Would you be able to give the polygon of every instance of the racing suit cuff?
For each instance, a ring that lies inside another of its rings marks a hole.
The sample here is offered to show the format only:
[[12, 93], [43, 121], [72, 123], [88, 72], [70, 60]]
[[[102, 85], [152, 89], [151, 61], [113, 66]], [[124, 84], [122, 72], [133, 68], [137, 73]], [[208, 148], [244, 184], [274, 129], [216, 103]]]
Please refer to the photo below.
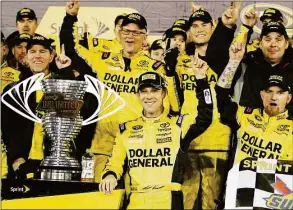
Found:
[[102, 177], [103, 180], [106, 176], [111, 175], [113, 175], [117, 180], [117, 176], [115, 172], [111, 171], [107, 171]]
[[205, 89], [209, 88], [209, 85], [207, 81], [207, 77], [206, 77], [202, 79], [196, 79], [196, 83], [198, 88], [202, 90]]
[[77, 22], [78, 21], [77, 16], [78, 15], [74, 16], [67, 13], [66, 14], [65, 19], [73, 21], [73, 22]]
[[75, 79], [75, 77], [71, 66], [70, 66], [60, 69], [56, 72], [58, 80], [59, 79]]
[[223, 24], [225, 23], [222, 22], [222, 18], [220, 16], [218, 19], [218, 26], [224, 28], [228, 31], [234, 31], [235, 33], [237, 26], [235, 23], [232, 27], [233, 28], [230, 28]]

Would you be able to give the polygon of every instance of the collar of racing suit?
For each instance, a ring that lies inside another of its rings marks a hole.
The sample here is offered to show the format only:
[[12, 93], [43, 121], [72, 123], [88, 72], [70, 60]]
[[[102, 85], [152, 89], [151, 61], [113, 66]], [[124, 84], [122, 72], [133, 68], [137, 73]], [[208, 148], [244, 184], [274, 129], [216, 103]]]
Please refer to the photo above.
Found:
[[266, 111], [262, 110], [262, 114], [264, 118], [265, 123], [266, 122], [270, 122], [270, 123], [274, 121], [278, 121], [280, 120], [287, 119], [289, 115], [288, 112], [288, 110], [286, 110], [286, 111], [275, 116], [270, 116], [266, 113], [264, 112]]

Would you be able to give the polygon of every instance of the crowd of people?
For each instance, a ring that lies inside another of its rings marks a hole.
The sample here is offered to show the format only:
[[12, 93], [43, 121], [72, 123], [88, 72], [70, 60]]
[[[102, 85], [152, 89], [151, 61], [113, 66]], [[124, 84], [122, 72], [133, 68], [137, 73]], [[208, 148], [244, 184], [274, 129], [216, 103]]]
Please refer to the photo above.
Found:
[[[36, 14], [32, 9], [24, 8], [17, 13], [16, 20], [17, 31], [5, 38], [1, 32], [1, 94], [34, 74], [45, 73], [45, 78], [84, 80], [84, 75], [91, 75], [118, 93], [127, 105], [114, 114], [88, 126], [84, 126], [75, 141], [79, 161], [87, 149], [95, 160], [95, 182], [100, 183], [99, 190], [109, 194], [118, 186], [126, 189], [125, 208], [144, 209], [214, 209], [223, 207], [223, 200], [228, 169], [247, 157], [293, 160], [293, 102], [292, 98], [293, 78], [293, 43], [286, 31], [282, 13], [274, 8], [267, 8], [260, 18], [255, 8], [245, 12], [241, 25], [236, 33], [241, 4], [233, 2], [218, 19], [213, 19], [210, 13], [201, 6], [193, 5], [190, 19], [177, 19], [160, 39], [148, 44], [148, 27], [146, 19], [140, 13], [122, 14], [114, 19], [115, 31], [115, 38], [108, 40], [96, 38], [88, 33], [83, 34], [81, 39], [77, 32], [78, 16], [81, 2], [77, 1], [68, 1], [65, 7], [66, 14], [63, 20], [59, 37], [61, 48], [60, 54], [56, 54], [51, 39], [35, 33], [37, 26]], [[2, 167], [2, 178], [29, 178], [37, 171], [44, 154], [48, 138], [41, 124], [35, 123], [17, 114], [2, 104], [1, 125]], [[86, 95], [81, 113], [84, 118], [92, 114], [99, 103], [90, 95]], [[29, 99], [30, 108], [41, 118], [45, 113], [35, 110], [43, 93], [37, 90]], [[262, 23], [261, 35], [255, 40], [250, 40], [258, 18]]]

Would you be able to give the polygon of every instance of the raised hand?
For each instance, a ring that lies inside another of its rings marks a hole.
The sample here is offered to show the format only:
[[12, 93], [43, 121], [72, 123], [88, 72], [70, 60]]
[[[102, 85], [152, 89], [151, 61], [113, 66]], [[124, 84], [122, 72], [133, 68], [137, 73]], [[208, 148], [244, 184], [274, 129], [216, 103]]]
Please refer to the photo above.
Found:
[[244, 17], [242, 21], [243, 24], [252, 27], [257, 23], [258, 17], [258, 10], [257, 12], [255, 7], [254, 7], [251, 9], [246, 11], [244, 15]]
[[80, 8], [80, 2], [78, 1], [68, 1], [66, 4], [66, 13], [73, 16], [77, 16], [78, 14], [78, 12]]
[[192, 13], [193, 13], [198, 10], [204, 10], [204, 7], [202, 5], [198, 4], [199, 5], [195, 4], [192, 0], [190, 3], [191, 3], [191, 9]]
[[167, 49], [164, 55], [165, 66], [166, 74], [169, 75], [170, 75], [175, 72], [177, 63], [177, 58], [179, 54], [179, 51], [177, 47], [173, 48], [169, 48], [168, 51]]
[[242, 59], [245, 53], [246, 43], [245, 41], [241, 42], [233, 42], [230, 47], [229, 52], [230, 60], [232, 60], [240, 62]]
[[70, 66], [72, 61], [71, 60], [67, 55], [66, 57], [64, 44], [62, 44], [61, 49], [60, 55], [58, 55], [55, 59], [56, 64], [59, 70], [67, 67]]
[[194, 56], [192, 58], [193, 65], [192, 66], [193, 71], [197, 79], [202, 79], [206, 77], [206, 73], [209, 68], [208, 63], [203, 60], [199, 58], [198, 52], [195, 52]]
[[222, 21], [225, 26], [231, 28], [237, 23], [240, 11], [242, 4], [241, 2], [236, 2], [232, 1], [230, 6], [222, 15]]

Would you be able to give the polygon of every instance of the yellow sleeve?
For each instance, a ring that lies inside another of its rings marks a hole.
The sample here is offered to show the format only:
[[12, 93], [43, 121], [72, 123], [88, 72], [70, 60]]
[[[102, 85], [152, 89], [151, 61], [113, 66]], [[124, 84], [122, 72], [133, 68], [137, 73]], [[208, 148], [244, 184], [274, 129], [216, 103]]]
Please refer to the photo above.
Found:
[[165, 80], [166, 80], [168, 85], [167, 86], [168, 97], [172, 111], [177, 112], [179, 112], [181, 108], [180, 99], [180, 94], [183, 94], [183, 92], [178, 89], [182, 88], [180, 86], [179, 78], [176, 82], [175, 76], [171, 77], [165, 76]]
[[112, 154], [108, 159], [108, 161], [105, 168], [102, 173], [102, 178], [109, 174], [113, 174], [113, 172], [116, 176], [117, 180], [119, 180], [122, 175], [123, 171], [123, 169], [124, 161], [127, 155], [126, 149], [123, 142], [123, 134], [121, 134], [119, 133], [116, 138], [114, 144]]

